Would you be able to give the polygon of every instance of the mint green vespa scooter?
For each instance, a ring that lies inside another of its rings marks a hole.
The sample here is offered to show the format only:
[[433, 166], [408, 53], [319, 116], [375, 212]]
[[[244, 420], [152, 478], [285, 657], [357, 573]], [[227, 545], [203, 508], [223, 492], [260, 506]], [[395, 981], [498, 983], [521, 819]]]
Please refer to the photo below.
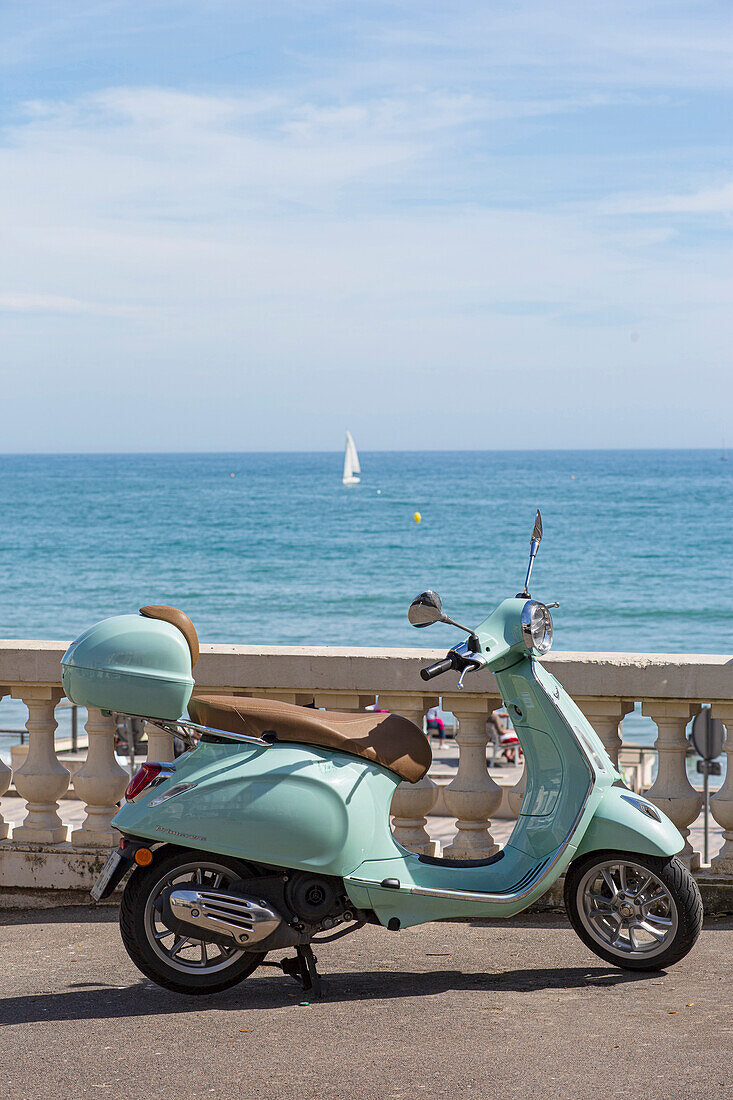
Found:
[[[463, 861], [415, 855], [396, 842], [389, 825], [390, 802], [400, 781], [419, 781], [431, 763], [430, 745], [420, 729], [397, 715], [377, 713], [342, 714], [265, 700], [214, 696], [190, 699], [188, 721], [181, 718], [199, 645], [190, 619], [175, 608], [155, 607], [99, 623], [74, 643], [63, 659], [65, 690], [73, 701], [146, 717], [188, 740], [193, 748], [173, 763], [146, 763], [133, 779], [113, 823], [123, 836], [92, 892], [96, 900], [107, 896], [130, 869], [120, 913], [123, 942], [136, 966], [159, 985], [188, 994], [209, 993], [235, 985], [261, 965], [277, 965], [317, 994], [320, 986], [311, 945], [330, 942], [371, 922], [391, 931], [446, 918], [511, 917], [536, 901], [564, 874], [567, 915], [583, 942], [602, 959], [629, 970], [659, 970], [687, 955], [701, 930], [702, 906], [696, 883], [677, 858], [684, 841], [672, 823], [649, 801], [627, 790], [591, 725], [539, 659], [553, 642], [550, 609], [530, 596], [528, 586], [542, 531], [538, 512], [524, 591], [504, 602], [443, 659], [421, 670], [423, 680], [459, 673], [459, 687], [467, 675], [486, 667], [493, 672], [523, 749], [527, 768], [526, 794], [507, 846], [488, 859]], [[411, 605], [408, 618], [417, 628], [448, 619], [435, 592], [424, 592]], [[296, 956], [264, 964], [268, 952], [294, 947]]]

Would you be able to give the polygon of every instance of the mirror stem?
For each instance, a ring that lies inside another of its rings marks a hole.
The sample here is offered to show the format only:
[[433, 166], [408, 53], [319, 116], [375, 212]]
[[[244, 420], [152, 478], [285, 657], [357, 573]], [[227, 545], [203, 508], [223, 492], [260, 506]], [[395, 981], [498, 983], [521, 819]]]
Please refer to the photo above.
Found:
[[524, 589], [516, 598], [530, 598], [529, 585], [535, 557], [543, 534], [541, 513], [538, 508], [536, 515], [530, 543], [530, 554]]
[[520, 593], [519, 593], [517, 598], [530, 598], [529, 585], [534, 562], [540, 542], [540, 539], [533, 539], [531, 541], [529, 562], [525, 582], [524, 590]]
[[477, 636], [473, 630], [462, 625], [446, 615], [442, 615], [440, 621], [464, 631], [469, 635], [469, 643], [474, 651], [477, 651], [481, 648]]

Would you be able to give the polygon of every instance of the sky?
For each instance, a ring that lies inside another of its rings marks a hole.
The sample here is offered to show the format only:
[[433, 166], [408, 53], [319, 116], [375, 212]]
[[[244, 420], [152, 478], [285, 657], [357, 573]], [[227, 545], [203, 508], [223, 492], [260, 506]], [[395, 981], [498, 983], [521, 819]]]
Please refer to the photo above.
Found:
[[0, 19], [0, 377], [3, 410], [0, 452], [337, 450], [350, 427], [361, 450], [634, 447], [716, 447], [733, 444], [733, 369], [733, 7], [728, 0], [582, 0], [371, 0], [367, 2], [190, 0], [1, 0]]

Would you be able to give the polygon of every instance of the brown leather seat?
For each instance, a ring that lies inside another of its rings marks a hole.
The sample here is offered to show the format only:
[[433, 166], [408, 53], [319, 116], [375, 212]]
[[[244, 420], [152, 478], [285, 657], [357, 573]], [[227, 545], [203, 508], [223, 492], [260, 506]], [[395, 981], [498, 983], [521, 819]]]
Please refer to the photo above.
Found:
[[191, 655], [191, 667], [195, 666], [199, 656], [199, 642], [196, 630], [191, 620], [182, 610], [166, 605], [150, 605], [139, 609], [141, 615], [169, 622], [180, 630], [186, 639]]
[[420, 729], [406, 718], [395, 714], [372, 712], [346, 713], [320, 710], [272, 700], [217, 696], [197, 696], [190, 700], [188, 710], [192, 721], [206, 726], [259, 737], [268, 732], [274, 733], [278, 740], [319, 746], [366, 758], [387, 768], [405, 780], [415, 783], [423, 777], [429, 768], [432, 758], [429, 742]]

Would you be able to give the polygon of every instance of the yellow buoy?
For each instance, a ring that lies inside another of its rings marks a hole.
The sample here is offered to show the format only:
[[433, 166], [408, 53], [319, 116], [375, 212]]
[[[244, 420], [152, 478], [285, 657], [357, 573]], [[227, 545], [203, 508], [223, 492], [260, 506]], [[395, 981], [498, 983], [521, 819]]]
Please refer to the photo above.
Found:
[[416, 511], [414, 514], [414, 521], [419, 524], [421, 521], [421, 513]]

